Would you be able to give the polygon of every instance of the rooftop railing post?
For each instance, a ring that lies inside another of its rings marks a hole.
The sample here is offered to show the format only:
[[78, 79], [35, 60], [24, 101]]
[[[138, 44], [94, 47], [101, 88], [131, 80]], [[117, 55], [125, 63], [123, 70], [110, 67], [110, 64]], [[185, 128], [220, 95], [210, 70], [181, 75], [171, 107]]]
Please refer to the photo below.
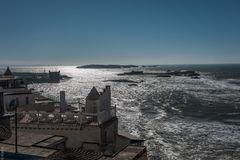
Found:
[[18, 136], [17, 131], [17, 106], [15, 109], [15, 153], [18, 153], [18, 146], [17, 148], [18, 144], [18, 138], [17, 134]]
[[97, 122], [99, 126], [99, 111], [97, 114]]

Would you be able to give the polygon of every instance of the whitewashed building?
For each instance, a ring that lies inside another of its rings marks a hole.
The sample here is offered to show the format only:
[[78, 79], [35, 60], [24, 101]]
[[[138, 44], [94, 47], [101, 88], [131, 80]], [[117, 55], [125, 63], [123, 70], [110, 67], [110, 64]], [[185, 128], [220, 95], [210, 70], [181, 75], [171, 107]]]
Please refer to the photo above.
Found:
[[[63, 136], [67, 138], [66, 145], [67, 148], [80, 148], [86, 150], [92, 150], [101, 153], [102, 155], [101, 159], [104, 160], [109, 158], [110, 159], [118, 157], [124, 157], [118, 159], [124, 159], [130, 155], [134, 157], [129, 159], [147, 159], [147, 154], [146, 147], [143, 146], [143, 140], [139, 139], [131, 138], [122, 134], [118, 133], [118, 119], [116, 113], [116, 106], [111, 106], [111, 91], [110, 86], [106, 86], [102, 92], [98, 92], [94, 86], [86, 98], [86, 102], [85, 106], [81, 111], [77, 113], [67, 112], [60, 113], [52, 112], [54, 113], [40, 112], [18, 112], [18, 130], [23, 131], [39, 134], [49, 134], [54, 135]], [[14, 125], [11, 126], [14, 128]]]
[[5, 72], [0, 79], [0, 92], [4, 92], [4, 105], [6, 112], [12, 111], [12, 107], [13, 103], [14, 105], [23, 107], [26, 106], [30, 106], [34, 104], [35, 102], [34, 94], [28, 89], [26, 84], [24, 83], [23, 79], [19, 79], [15, 78], [8, 66]]

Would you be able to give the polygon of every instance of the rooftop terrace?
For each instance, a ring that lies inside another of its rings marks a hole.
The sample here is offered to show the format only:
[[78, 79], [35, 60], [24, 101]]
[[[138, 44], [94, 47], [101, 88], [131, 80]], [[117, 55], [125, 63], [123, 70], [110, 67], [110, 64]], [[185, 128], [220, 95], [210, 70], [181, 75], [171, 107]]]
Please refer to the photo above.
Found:
[[[56, 149], [51, 148], [51, 146], [55, 144], [64, 142], [65, 141], [65, 137], [60, 136], [56, 136], [43, 134], [39, 134], [27, 132], [18, 132], [18, 154], [25, 155], [27, 155], [39, 157], [45, 158], [43, 157], [48, 157], [53, 154], [54, 154], [59, 151]], [[10, 139], [0, 142], [0, 146], [2, 147], [4, 152], [9, 153], [15, 153], [15, 134], [14, 131]]]

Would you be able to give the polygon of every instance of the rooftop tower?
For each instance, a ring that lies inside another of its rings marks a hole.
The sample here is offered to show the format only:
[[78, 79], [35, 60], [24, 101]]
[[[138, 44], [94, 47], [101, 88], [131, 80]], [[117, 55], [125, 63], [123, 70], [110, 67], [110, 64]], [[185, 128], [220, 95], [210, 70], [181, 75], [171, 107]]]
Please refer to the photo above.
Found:
[[7, 68], [3, 75], [3, 78], [9, 78], [9, 79], [13, 78], [13, 75], [9, 67], [7, 67]]

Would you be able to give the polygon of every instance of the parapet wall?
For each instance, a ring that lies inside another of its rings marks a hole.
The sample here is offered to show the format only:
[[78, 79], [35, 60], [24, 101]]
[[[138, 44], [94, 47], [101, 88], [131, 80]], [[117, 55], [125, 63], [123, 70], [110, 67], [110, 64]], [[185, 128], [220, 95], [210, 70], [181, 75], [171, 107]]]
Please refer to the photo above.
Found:
[[[89, 142], [99, 144], [100, 147], [100, 128], [97, 126], [92, 126], [90, 125], [85, 127], [81, 129], [80, 128], [76, 126], [70, 125], [68, 127], [64, 126], [52, 126], [48, 124], [34, 125], [36, 124], [19, 124], [18, 126], [18, 130], [21, 131], [25, 131], [33, 133], [46, 134], [63, 136], [67, 138], [66, 145], [67, 148], [75, 148], [82, 147], [82, 144], [85, 142]], [[12, 128], [14, 128], [14, 125], [12, 125]]]

